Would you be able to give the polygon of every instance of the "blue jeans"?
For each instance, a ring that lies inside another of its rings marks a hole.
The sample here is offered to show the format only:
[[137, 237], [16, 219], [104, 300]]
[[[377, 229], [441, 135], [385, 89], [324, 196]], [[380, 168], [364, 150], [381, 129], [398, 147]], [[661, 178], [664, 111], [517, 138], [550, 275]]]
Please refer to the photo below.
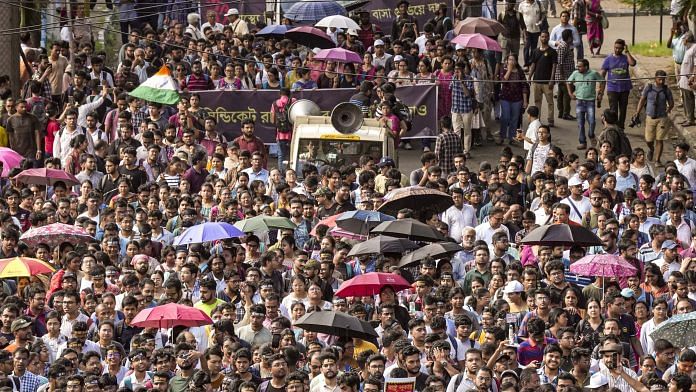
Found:
[[286, 166], [286, 162], [290, 159], [290, 141], [278, 141], [278, 167], [282, 175], [283, 174]]
[[595, 100], [582, 100], [578, 99], [576, 103], [576, 114], [579, 130], [579, 144], [586, 144], [585, 127], [586, 116], [587, 116], [588, 132], [590, 139], [595, 138], [595, 127], [596, 123], [595, 118]]
[[501, 128], [500, 135], [501, 139], [505, 139], [512, 140], [516, 135], [516, 130], [519, 124], [522, 106], [523, 101], [514, 101], [500, 100], [501, 108]]

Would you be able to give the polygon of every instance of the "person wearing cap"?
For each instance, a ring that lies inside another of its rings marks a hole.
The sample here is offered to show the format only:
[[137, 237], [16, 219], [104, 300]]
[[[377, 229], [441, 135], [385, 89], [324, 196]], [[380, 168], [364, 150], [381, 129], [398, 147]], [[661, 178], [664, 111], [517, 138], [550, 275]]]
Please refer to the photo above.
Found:
[[504, 287], [503, 291], [505, 298], [509, 305], [510, 309], [509, 313], [518, 315], [522, 318], [529, 310], [526, 300], [522, 299], [522, 294], [524, 291], [524, 286], [520, 282], [516, 280], [512, 280], [507, 283]]
[[418, 22], [416, 18], [408, 13], [410, 3], [406, 0], [400, 0], [397, 5], [397, 15], [392, 24], [391, 31], [391, 37], [396, 40], [396, 39], [400, 40], [406, 38], [415, 39], [419, 30], [418, 26]]
[[239, 10], [236, 8], [230, 8], [225, 15], [228, 19], [229, 25], [232, 29], [233, 36], [240, 38], [245, 35], [249, 33], [249, 28], [247, 22], [240, 17]]
[[373, 56], [372, 63], [375, 67], [381, 66], [386, 68], [388, 63], [393, 56], [385, 51], [385, 43], [382, 39], [374, 40], [374, 44], [373, 48], [374, 52]]
[[346, 38], [341, 44], [341, 48], [357, 53], [361, 55], [365, 52], [365, 48], [360, 40], [358, 40], [358, 32], [354, 29], [347, 29], [346, 34]]
[[679, 271], [681, 267], [681, 263], [679, 259], [678, 246], [676, 242], [672, 240], [665, 240], [661, 246], [661, 251], [662, 257], [652, 262], [658, 266], [663, 274], [664, 281], [667, 281], [671, 273], [675, 271]]
[[604, 374], [600, 373], [595, 373], [590, 377], [589, 384], [585, 386], [585, 388], [593, 391], [600, 392], [606, 392], [609, 388], [609, 380]]
[[[638, 377], [634, 371], [624, 366], [621, 361], [623, 350], [623, 345], [611, 342], [606, 342], [599, 351], [601, 356], [601, 361], [599, 365], [600, 370], [597, 374], [603, 375], [608, 381], [608, 388], [616, 388], [623, 392], [648, 392], [649, 390], [639, 381]], [[596, 382], [601, 383], [599, 379]]]
[[568, 182], [568, 187], [570, 190], [570, 195], [559, 202], [570, 207], [569, 220], [577, 224], [581, 224], [584, 216], [592, 207], [589, 198], [583, 195], [583, 183], [577, 176], [573, 176]]
[[10, 330], [14, 336], [14, 340], [6, 347], [4, 349], [13, 354], [18, 348], [22, 347], [26, 347], [31, 344], [34, 339], [32, 335], [32, 322], [28, 319], [24, 317], [19, 317], [12, 322]]

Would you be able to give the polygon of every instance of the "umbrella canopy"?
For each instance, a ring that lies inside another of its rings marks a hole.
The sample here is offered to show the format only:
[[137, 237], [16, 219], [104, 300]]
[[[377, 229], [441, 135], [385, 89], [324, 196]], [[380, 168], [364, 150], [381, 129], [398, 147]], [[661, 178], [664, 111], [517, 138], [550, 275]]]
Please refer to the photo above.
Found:
[[315, 225], [314, 226], [310, 232], [311, 235], [316, 235], [316, 227], [320, 225], [325, 225], [329, 227], [329, 228], [333, 228], [336, 227], [336, 219], [342, 214], [336, 214], [325, 218], [321, 220]]
[[172, 328], [177, 326], [190, 327], [194, 327], [213, 324], [213, 320], [202, 310], [187, 306], [173, 303], [144, 309], [137, 314], [131, 323], [137, 327], [146, 328]]
[[467, 17], [465, 20], [458, 22], [454, 29], [454, 33], [458, 35], [461, 34], [481, 34], [487, 36], [495, 36], [506, 31], [505, 26], [499, 22], [493, 19], [482, 17]]
[[20, 236], [20, 240], [29, 246], [34, 247], [43, 243], [53, 248], [65, 242], [73, 244], [87, 243], [96, 240], [86, 232], [82, 227], [60, 223], [54, 223], [44, 226], [32, 228]]
[[428, 208], [433, 209], [437, 212], [442, 212], [454, 204], [450, 195], [437, 190], [419, 186], [409, 186], [411, 187], [398, 188], [391, 191], [384, 196], [385, 203], [381, 205], [378, 211], [394, 216], [396, 216], [399, 210], [405, 208], [409, 208], [418, 211]]
[[356, 256], [386, 253], [402, 253], [405, 251], [418, 248], [417, 244], [407, 239], [381, 235], [358, 244], [351, 249], [347, 256]]
[[570, 246], [574, 245], [581, 246], [601, 246], [602, 242], [593, 232], [579, 225], [557, 224], [552, 224], [539, 227], [533, 230], [521, 240], [521, 244], [532, 245], [565, 246]]
[[452, 255], [464, 249], [462, 246], [453, 242], [440, 242], [427, 245], [412, 252], [402, 257], [398, 265], [400, 267], [404, 267], [418, 262], [428, 257], [439, 258]]
[[341, 48], [331, 48], [329, 49], [324, 49], [320, 51], [316, 54], [314, 58], [318, 60], [329, 61], [333, 61], [343, 63], [361, 63], [362, 59], [357, 53]]
[[353, 29], [357, 30], [361, 27], [352, 19], [348, 17], [341, 15], [331, 15], [322, 19], [314, 25], [317, 27], [325, 27], [327, 28], [331, 27], [339, 29]]
[[352, 297], [371, 296], [379, 294], [382, 289], [386, 286], [391, 286], [395, 292], [410, 288], [411, 284], [398, 274], [377, 272], [371, 272], [356, 276], [342, 283], [335, 295], [339, 297]]
[[285, 17], [296, 22], [308, 22], [315, 23], [328, 16], [335, 15], [347, 16], [347, 12], [346, 9], [335, 1], [331, 0], [320, 1], [314, 0], [303, 0], [292, 5], [289, 10], [285, 13]]
[[368, 239], [367, 235], [362, 235], [345, 230], [338, 227], [332, 227], [328, 232], [332, 237], [337, 238], [346, 238], [352, 240], [360, 241], [364, 241]]
[[336, 46], [330, 36], [320, 29], [309, 26], [303, 26], [291, 29], [286, 32], [285, 37], [298, 44], [313, 48], [317, 47], [321, 49], [333, 48]]
[[288, 30], [288, 25], [268, 25], [255, 34], [255, 36], [260, 37], [268, 37], [283, 38]]
[[650, 337], [655, 341], [659, 339], [664, 339], [670, 342], [676, 347], [689, 347], [696, 344], [696, 312], [690, 312], [690, 313], [675, 315], [662, 323], [650, 333]]
[[10, 170], [19, 167], [24, 157], [18, 153], [11, 149], [6, 147], [0, 147], [0, 160], [3, 164], [2, 171], [0, 175], [3, 177], [8, 177]]
[[628, 277], [636, 274], [637, 269], [621, 257], [610, 254], [592, 254], [583, 257], [570, 265], [570, 272], [578, 275], [590, 277], [592, 276], [611, 277]]
[[224, 222], [208, 222], [190, 227], [174, 239], [173, 245], [175, 246], [193, 244], [207, 242], [224, 239], [239, 237], [242, 237], [246, 234], [231, 224]]
[[245, 233], [248, 233], [260, 230], [267, 231], [271, 229], [288, 229], [293, 230], [298, 227], [289, 218], [261, 215], [255, 217], [239, 221], [234, 224], [235, 227]]
[[375, 211], [357, 210], [341, 213], [335, 220], [335, 224], [340, 228], [346, 231], [362, 235], [366, 235], [375, 227], [379, 224], [386, 221], [393, 221], [396, 219], [392, 216]]
[[497, 41], [486, 36], [481, 34], [476, 33], [474, 34], [461, 34], [456, 37], [452, 39], [451, 43], [461, 45], [467, 48], [478, 48], [478, 49], [494, 51], [498, 52], [502, 52], [502, 48], [500, 46]]
[[359, 338], [369, 340], [378, 336], [374, 329], [367, 323], [362, 321], [356, 317], [345, 313], [333, 311], [315, 311], [306, 314], [298, 319], [293, 326], [306, 330], [319, 333], [323, 333], [341, 337], [352, 338]]
[[444, 237], [433, 227], [414, 219], [409, 218], [407, 219], [403, 219], [379, 223], [370, 233], [387, 235], [399, 238], [406, 238], [415, 241], [426, 241], [431, 242], [444, 240]]
[[49, 274], [55, 272], [55, 268], [43, 261], [38, 259], [25, 257], [13, 257], [15, 258], [0, 259], [0, 278], [29, 277], [39, 274]]
[[80, 184], [79, 180], [73, 175], [61, 170], [42, 168], [38, 169], [28, 169], [23, 171], [14, 177], [14, 179], [26, 184], [32, 184], [48, 186], [53, 186], [56, 182], [61, 181], [65, 183], [68, 187]]

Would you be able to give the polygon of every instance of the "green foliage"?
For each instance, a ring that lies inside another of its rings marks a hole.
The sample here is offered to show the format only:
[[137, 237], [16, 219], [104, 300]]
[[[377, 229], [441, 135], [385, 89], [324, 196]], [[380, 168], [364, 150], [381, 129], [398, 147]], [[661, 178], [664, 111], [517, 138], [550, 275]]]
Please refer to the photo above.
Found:
[[661, 47], [657, 41], [651, 41], [647, 42], [638, 43], [630, 47], [631, 54], [635, 54], [648, 57], [672, 57], [672, 50], [666, 47], [666, 42]]

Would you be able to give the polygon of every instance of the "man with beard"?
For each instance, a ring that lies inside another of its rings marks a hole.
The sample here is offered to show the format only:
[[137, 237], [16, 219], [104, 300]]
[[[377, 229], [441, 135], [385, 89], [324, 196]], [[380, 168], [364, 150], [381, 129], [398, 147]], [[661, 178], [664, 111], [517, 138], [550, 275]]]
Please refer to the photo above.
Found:
[[123, 156], [123, 165], [119, 167], [119, 172], [130, 181], [130, 191], [135, 192], [143, 184], [147, 183], [147, 174], [137, 164], [137, 156], [136, 149], [132, 147], [128, 147], [122, 150]]
[[265, 146], [262, 140], [256, 136], [254, 134], [255, 125], [252, 119], [246, 119], [242, 121], [242, 135], [233, 140], [233, 143], [239, 146], [240, 151], [247, 151], [250, 153], [258, 152], [262, 154], [262, 166], [266, 167], [267, 157], [265, 154]]
[[[213, 309], [219, 305], [225, 303], [225, 302], [215, 296], [217, 292], [216, 290], [217, 286], [216, 282], [212, 279], [203, 279], [200, 284], [200, 300], [194, 304], [194, 307], [203, 311], [210, 316], [211, 316]], [[213, 379], [212, 375], [210, 379]]]
[[[464, 392], [473, 389], [477, 389], [476, 384], [476, 376], [483, 365], [482, 353], [479, 349], [471, 348], [466, 352], [464, 369], [465, 371], [454, 377], [450, 381], [447, 390], [451, 392]], [[496, 384], [493, 382], [493, 387], [497, 392]]]
[[175, 349], [176, 357], [176, 363], [179, 370], [175, 376], [170, 380], [169, 387], [169, 392], [183, 392], [188, 390], [189, 384], [190, 381], [199, 370], [195, 368], [195, 366], [202, 355], [195, 350], [195, 346], [185, 342], [176, 345]]
[[452, 259], [453, 269], [453, 277], [455, 281], [459, 281], [463, 279], [468, 271], [466, 266], [475, 258], [475, 250], [474, 246], [476, 241], [476, 232], [473, 226], [467, 226], [462, 231], [461, 238], [462, 240], [460, 244], [464, 249], [456, 253]]
[[311, 221], [303, 218], [303, 204], [301, 199], [297, 198], [293, 198], [290, 202], [290, 213], [292, 222], [295, 223], [297, 227], [294, 231], [294, 237], [296, 245], [299, 249], [303, 249], [305, 243], [309, 240], [310, 236], [309, 234], [311, 230]]
[[338, 391], [342, 390], [338, 386], [337, 378], [338, 372], [336, 357], [330, 353], [319, 355], [319, 361], [321, 364], [321, 369], [322, 379], [311, 388], [310, 392], [320, 392], [324, 391], [329, 392]]
[[335, 213], [341, 213], [356, 210], [355, 206], [351, 203], [350, 198], [350, 184], [343, 182], [338, 188], [335, 197], [335, 202], [337, 206]]
[[285, 392], [286, 388], [287, 364], [286, 360], [282, 354], [278, 353], [272, 356], [271, 361], [271, 379], [263, 382], [258, 389], [259, 391], [272, 392]]
[[3, 349], [9, 352], [13, 353], [18, 349], [22, 347], [26, 347], [31, 344], [34, 339], [32, 335], [32, 331], [31, 328], [32, 322], [25, 317], [21, 317], [14, 320], [11, 325], [11, 331], [14, 336], [14, 340], [8, 346]]
[[416, 347], [409, 345], [403, 350], [402, 355], [403, 361], [402, 365], [408, 373], [408, 377], [416, 377], [416, 390], [423, 390], [426, 386], [425, 382], [429, 375], [423, 373], [420, 371], [421, 367], [420, 357], [421, 353]]
[[491, 391], [492, 381], [494, 380], [494, 376], [493, 371], [487, 367], [483, 367], [478, 370], [475, 381], [476, 389], [479, 392], [487, 392]]
[[234, 366], [235, 372], [227, 376], [227, 380], [223, 381], [223, 385], [231, 383], [235, 380], [238, 380], [242, 382], [252, 382], [256, 385], [261, 384], [261, 379], [255, 374], [249, 371], [252, 359], [251, 353], [247, 348], [242, 348], [237, 351], [234, 356]]
[[561, 372], [560, 367], [560, 362], [562, 354], [562, 350], [557, 344], [553, 343], [545, 346], [544, 353], [543, 362], [541, 366], [537, 371], [542, 384], [551, 384], [556, 386], [558, 381], [558, 377]]
[[602, 202], [605, 195], [603, 190], [596, 188], [591, 191], [589, 200], [590, 202], [590, 208], [583, 216], [582, 222], [581, 222], [584, 227], [589, 229], [594, 230], [598, 228], [598, 222], [597, 222], [599, 214], [613, 214], [602, 207]]

